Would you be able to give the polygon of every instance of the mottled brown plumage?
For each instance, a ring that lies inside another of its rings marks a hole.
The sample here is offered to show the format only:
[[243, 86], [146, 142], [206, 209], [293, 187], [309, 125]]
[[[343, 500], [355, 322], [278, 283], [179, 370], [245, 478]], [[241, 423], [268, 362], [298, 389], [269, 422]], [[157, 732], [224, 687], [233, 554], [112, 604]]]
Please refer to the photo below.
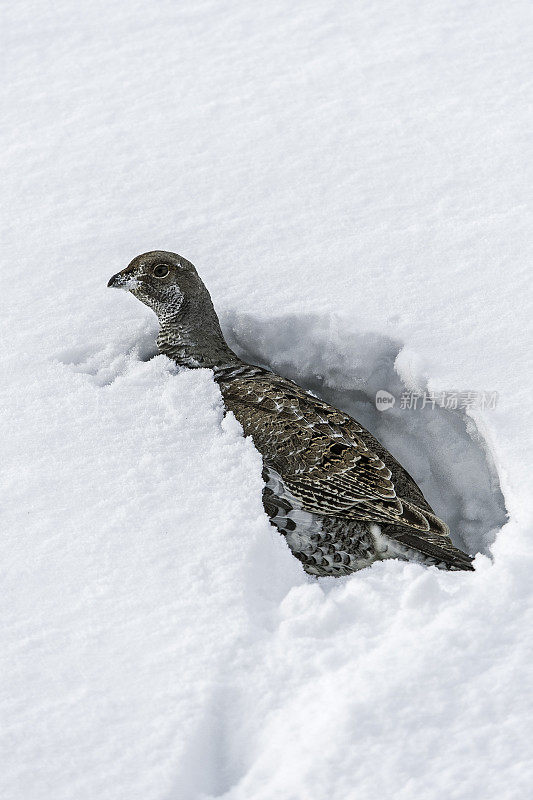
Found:
[[298, 385], [267, 370], [241, 361], [225, 342], [208, 292], [191, 263], [174, 253], [155, 251], [136, 257], [126, 269], [111, 278], [109, 285], [124, 287], [156, 311], [160, 322], [159, 349], [179, 364], [190, 368], [211, 367], [228, 410], [232, 411], [263, 457], [265, 485], [263, 502], [272, 522], [285, 537], [292, 551], [311, 575], [343, 575], [359, 569], [378, 559], [393, 557], [420, 561], [450, 569], [472, 569], [470, 557], [452, 545], [447, 526], [434, 513], [414, 480], [380, 443], [354, 419], [301, 389]]

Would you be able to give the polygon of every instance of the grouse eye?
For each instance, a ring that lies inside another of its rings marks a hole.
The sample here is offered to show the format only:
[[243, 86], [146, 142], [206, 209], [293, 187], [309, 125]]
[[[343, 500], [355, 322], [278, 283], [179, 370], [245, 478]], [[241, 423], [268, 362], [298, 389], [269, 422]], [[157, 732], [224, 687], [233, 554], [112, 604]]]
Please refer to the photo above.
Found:
[[153, 275], [158, 278], [163, 278], [167, 276], [169, 272], [169, 269], [167, 265], [163, 264], [159, 264], [154, 267], [153, 271]]

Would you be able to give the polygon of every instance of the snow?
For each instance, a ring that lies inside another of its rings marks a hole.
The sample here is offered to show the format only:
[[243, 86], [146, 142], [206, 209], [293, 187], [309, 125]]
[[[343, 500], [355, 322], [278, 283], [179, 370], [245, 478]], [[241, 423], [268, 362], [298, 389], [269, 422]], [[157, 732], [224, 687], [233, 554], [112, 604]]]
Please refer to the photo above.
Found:
[[[404, 2], [214, 3], [114, 2], [36, 4], [27, 0], [4, 8], [3, 146], [2, 495], [0, 658], [0, 795], [7, 800], [169, 800], [415, 800], [523, 799], [532, 793], [531, 732], [531, 552], [532, 298], [527, 212], [532, 180], [529, 150], [530, 4], [523, 0]], [[251, 360], [269, 365], [357, 416], [398, 456], [451, 527], [457, 543], [478, 554], [473, 574], [446, 573], [400, 562], [379, 563], [346, 579], [308, 579], [262, 512], [260, 457], [223, 407], [210, 371], [179, 371], [155, 350], [157, 327], [153, 314], [130, 295], [106, 289], [107, 280], [139, 253], [154, 248], [178, 251], [195, 264], [211, 291], [229, 341]], [[375, 393], [409, 390], [499, 392], [496, 409], [375, 409]]]

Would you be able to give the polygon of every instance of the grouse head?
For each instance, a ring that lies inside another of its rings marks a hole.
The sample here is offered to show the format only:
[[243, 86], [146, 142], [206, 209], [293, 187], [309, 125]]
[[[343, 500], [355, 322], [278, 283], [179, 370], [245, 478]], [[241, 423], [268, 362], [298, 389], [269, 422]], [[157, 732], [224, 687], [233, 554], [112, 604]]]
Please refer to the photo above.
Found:
[[191, 366], [212, 366], [218, 363], [227, 363], [236, 359], [235, 355], [228, 347], [222, 335], [219, 322], [208, 291], [198, 274], [193, 264], [178, 254], [165, 251], [152, 251], [135, 257], [128, 266], [109, 280], [108, 287], [124, 288], [156, 312], [160, 322], [159, 349], [178, 362]]
[[130, 292], [145, 304], [152, 308], [160, 318], [177, 315], [181, 310], [185, 311], [185, 307], [193, 307], [202, 302], [210, 304], [210, 297], [193, 264], [178, 254], [166, 251], [152, 251], [135, 257], [128, 266], [109, 280], [108, 287], [122, 288]]

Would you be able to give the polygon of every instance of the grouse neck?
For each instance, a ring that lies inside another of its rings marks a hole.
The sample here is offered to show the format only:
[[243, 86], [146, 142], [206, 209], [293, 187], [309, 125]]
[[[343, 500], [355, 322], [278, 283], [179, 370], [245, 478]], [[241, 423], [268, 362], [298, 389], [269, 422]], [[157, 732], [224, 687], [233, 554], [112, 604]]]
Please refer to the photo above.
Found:
[[217, 370], [223, 368], [237, 366], [243, 363], [229, 347], [224, 339], [217, 316], [213, 308], [212, 315], [185, 315], [178, 312], [173, 314], [159, 316], [160, 330], [157, 340], [159, 351], [175, 361], [178, 365], [193, 368], [209, 368]]

